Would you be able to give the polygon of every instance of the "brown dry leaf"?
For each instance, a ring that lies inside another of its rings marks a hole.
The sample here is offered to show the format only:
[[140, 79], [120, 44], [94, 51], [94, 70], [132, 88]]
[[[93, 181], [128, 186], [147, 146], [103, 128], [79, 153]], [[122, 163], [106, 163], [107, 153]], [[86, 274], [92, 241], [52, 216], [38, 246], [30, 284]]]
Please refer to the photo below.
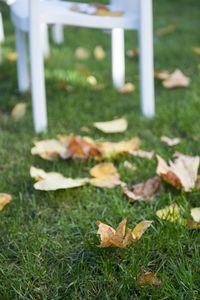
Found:
[[88, 59], [90, 55], [90, 52], [86, 49], [82, 47], [77, 47], [79, 48], [76, 48], [75, 52], [75, 56], [76, 58], [81, 60]]
[[15, 52], [9, 52], [8, 54], [7, 52], [6, 59], [11, 62], [15, 62], [17, 59], [17, 53]]
[[180, 213], [180, 209], [178, 205], [174, 203], [174, 204], [169, 205], [164, 208], [157, 211], [156, 212], [157, 217], [159, 217], [161, 219], [166, 220], [170, 222], [178, 222], [182, 224], [183, 222], [183, 220]]
[[154, 197], [155, 196], [159, 194], [160, 190], [160, 178], [157, 176], [154, 177], [149, 179], [145, 182], [139, 183], [132, 186], [133, 191], [128, 190], [127, 186], [125, 185], [124, 187], [122, 184], [122, 190], [126, 196], [130, 199], [130, 202], [134, 202], [138, 200], [151, 201]]
[[192, 47], [193, 52], [198, 55], [200, 55], [200, 47]]
[[180, 143], [180, 138], [173, 138], [173, 139], [166, 136], [162, 136], [161, 135], [160, 140], [165, 143], [169, 146], [174, 146]]
[[135, 91], [135, 86], [134, 84], [129, 82], [130, 83], [125, 83], [123, 87], [122, 85], [122, 87], [118, 89], [118, 92], [121, 94], [126, 94], [131, 93]]
[[142, 158], [147, 158], [145, 159], [151, 160], [153, 158], [154, 154], [154, 152], [152, 151], [136, 150], [130, 150], [128, 153], [134, 156]]
[[113, 164], [111, 163], [100, 163], [92, 168], [90, 171], [90, 175], [94, 177], [96, 177], [90, 180], [90, 184], [97, 187], [113, 188], [121, 183], [120, 180], [120, 176], [117, 170]]
[[190, 79], [183, 74], [179, 69], [176, 69], [174, 72], [169, 75], [169, 77], [162, 82], [163, 87], [170, 89], [180, 87], [188, 87], [190, 83]]
[[158, 79], [163, 80], [167, 79], [170, 75], [169, 71], [164, 70], [164, 71], [155, 72], [154, 75], [155, 78]]
[[116, 119], [111, 121], [101, 122], [96, 122], [93, 124], [96, 128], [105, 133], [119, 133], [123, 132], [127, 130], [128, 124], [127, 120], [124, 118], [119, 118], [121, 119]]
[[134, 229], [132, 230], [128, 228], [126, 234], [126, 219], [125, 219], [121, 221], [116, 230], [114, 229], [110, 226], [99, 221], [97, 221], [98, 228], [98, 232], [97, 232], [100, 236], [101, 242], [99, 246], [100, 248], [112, 247], [125, 248], [129, 246], [141, 238], [141, 237], [148, 228], [151, 225], [152, 221], [143, 221], [136, 225]]
[[97, 60], [103, 60], [104, 59], [106, 55], [104, 50], [102, 46], [101, 45], [97, 45], [94, 50], [94, 55]]
[[200, 175], [198, 175], [197, 178], [195, 187], [198, 189], [200, 189]]
[[137, 137], [134, 138], [128, 141], [124, 141], [113, 143], [115, 142], [111, 142], [97, 143], [97, 146], [102, 155], [102, 158], [113, 158], [119, 155], [129, 153], [129, 151], [134, 150], [138, 150], [141, 143], [140, 139]]
[[183, 189], [186, 193], [190, 191], [195, 187], [195, 183], [197, 178], [197, 174], [199, 166], [199, 157], [185, 156], [181, 156], [177, 158], [176, 158], [174, 162], [170, 161], [169, 160], [169, 165], [167, 164], [165, 160], [158, 155], [157, 156], [158, 163], [156, 173], [161, 177], [167, 182], [172, 185], [179, 189]]
[[138, 48], [135, 48], [127, 50], [127, 52], [126, 53], [129, 58], [134, 58], [139, 56], [139, 49]]
[[34, 155], [38, 155], [43, 159], [52, 161], [59, 157], [59, 156], [68, 157], [69, 157], [67, 150], [63, 143], [57, 140], [53, 139], [49, 140], [46, 140], [33, 142], [35, 146], [31, 149], [31, 154]]
[[17, 121], [23, 118], [26, 112], [27, 106], [27, 104], [25, 103], [19, 103], [15, 105], [11, 112], [11, 118], [16, 121]]
[[159, 37], [167, 35], [172, 33], [176, 30], [176, 26], [175, 24], [171, 24], [167, 26], [156, 30], [156, 35]]
[[158, 286], [162, 285], [162, 284], [161, 280], [157, 277], [157, 275], [151, 272], [144, 272], [146, 273], [141, 273], [137, 275], [137, 277], [136, 281], [138, 285], [143, 286]]
[[2, 211], [5, 206], [9, 203], [11, 202], [12, 198], [13, 197], [9, 194], [5, 193], [0, 193], [0, 211]]

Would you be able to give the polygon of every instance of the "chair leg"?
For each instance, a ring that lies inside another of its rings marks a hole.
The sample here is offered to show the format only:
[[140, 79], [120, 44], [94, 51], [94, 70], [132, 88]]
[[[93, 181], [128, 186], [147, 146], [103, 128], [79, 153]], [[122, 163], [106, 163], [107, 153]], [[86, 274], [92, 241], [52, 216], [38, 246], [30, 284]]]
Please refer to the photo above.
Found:
[[27, 56], [26, 37], [26, 33], [17, 28], [16, 29], [16, 39], [17, 59], [17, 65], [18, 83], [18, 87], [19, 91], [23, 93], [27, 91], [29, 88], [29, 76], [28, 67]]
[[116, 28], [112, 29], [112, 74], [113, 84], [117, 89], [122, 87], [124, 85], [125, 77], [125, 62], [124, 43], [124, 30], [120, 28]]
[[42, 43], [42, 47], [44, 58], [48, 58], [50, 52], [49, 45], [49, 40], [48, 29], [48, 25], [43, 23], [42, 25], [41, 23], [41, 29]]
[[3, 20], [1, 12], [0, 13], [0, 43], [4, 42], [5, 37], [4, 34]]
[[[32, 99], [33, 115], [35, 132], [39, 133], [47, 130], [47, 120], [46, 97], [45, 89], [44, 66], [43, 57], [42, 44], [42, 40], [40, 24], [39, 14], [35, 14], [30, 16], [30, 32], [29, 36], [30, 42], [30, 51], [31, 73], [31, 77]], [[38, 9], [37, 5], [39, 5], [39, 1], [30, 1], [30, 7], [33, 11]]]
[[154, 86], [154, 77], [153, 54], [153, 41], [152, 18], [152, 0], [140, 0], [140, 26], [139, 30], [140, 50], [140, 71], [141, 93], [141, 106], [143, 114], [147, 117], [153, 117], [155, 114], [155, 109]]
[[59, 24], [55, 24], [54, 26], [53, 24], [52, 31], [52, 37], [54, 42], [59, 45], [60, 43], [61, 45], [64, 41], [64, 37], [63, 26]]

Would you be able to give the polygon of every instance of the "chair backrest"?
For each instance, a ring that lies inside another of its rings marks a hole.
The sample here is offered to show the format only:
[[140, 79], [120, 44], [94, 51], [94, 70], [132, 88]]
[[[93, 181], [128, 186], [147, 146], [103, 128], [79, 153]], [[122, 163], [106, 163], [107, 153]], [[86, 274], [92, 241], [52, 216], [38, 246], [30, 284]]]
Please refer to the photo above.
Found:
[[139, 12], [139, 1], [141, 0], [110, 0], [111, 4], [119, 9], [125, 10], [126, 11], [130, 11]]

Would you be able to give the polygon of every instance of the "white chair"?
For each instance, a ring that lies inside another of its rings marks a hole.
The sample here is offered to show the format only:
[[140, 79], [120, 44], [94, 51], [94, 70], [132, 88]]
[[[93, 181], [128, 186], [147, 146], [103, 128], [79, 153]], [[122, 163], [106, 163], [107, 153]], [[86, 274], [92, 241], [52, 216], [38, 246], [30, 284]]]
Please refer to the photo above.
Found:
[[[12, 15], [16, 30], [18, 45], [18, 53], [21, 57], [26, 55], [24, 32], [29, 30], [30, 44], [31, 77], [32, 87], [32, 98], [34, 125], [37, 133], [47, 130], [47, 116], [43, 59], [42, 50], [42, 41], [40, 28], [41, 24], [58, 24], [69, 25], [92, 28], [112, 29], [112, 74], [114, 86], [119, 88], [124, 84], [125, 66], [124, 43], [124, 29], [133, 30], [137, 30], [139, 34], [140, 70], [141, 92], [141, 105], [143, 114], [148, 117], [153, 117], [155, 112], [154, 97], [153, 55], [152, 13], [152, 0], [111, 0], [110, 9], [124, 11], [123, 15], [117, 17], [105, 16], [100, 16], [84, 14], [72, 11], [70, 7], [78, 3], [59, 1], [49, 1], [29, 0], [29, 11], [27, 6], [19, 5], [25, 0], [18, 0], [18, 6], [13, 6]], [[21, 67], [23, 81], [26, 88], [27, 84], [27, 66]], [[79, 3], [80, 7], [86, 4]]]
[[4, 33], [3, 20], [1, 12], [0, 13], [0, 44], [4, 42], [5, 36], [4, 38]]

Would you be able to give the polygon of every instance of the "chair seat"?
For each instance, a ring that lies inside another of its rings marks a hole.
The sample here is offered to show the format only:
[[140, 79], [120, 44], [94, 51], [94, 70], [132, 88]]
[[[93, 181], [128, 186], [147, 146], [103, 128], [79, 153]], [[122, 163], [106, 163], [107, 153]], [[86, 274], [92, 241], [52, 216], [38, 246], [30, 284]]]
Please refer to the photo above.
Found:
[[[99, 28], [110, 29], [115, 28], [134, 29], [138, 29], [139, 25], [139, 19], [137, 13], [124, 11], [123, 15], [115, 17], [109, 16], [103, 16], [91, 15], [73, 11], [71, 9], [72, 6], [77, 5], [81, 8], [88, 10], [92, 8], [88, 4], [60, 1], [48, 1], [46, 0], [41, 2], [41, 21], [50, 24], [60, 23], [61, 24], [92, 28]], [[15, 25], [24, 31], [29, 31], [29, 21], [28, 0], [20, 0], [11, 5], [11, 12], [13, 21]], [[111, 11], [115, 11], [120, 10], [115, 7], [111, 5], [107, 5]]]

